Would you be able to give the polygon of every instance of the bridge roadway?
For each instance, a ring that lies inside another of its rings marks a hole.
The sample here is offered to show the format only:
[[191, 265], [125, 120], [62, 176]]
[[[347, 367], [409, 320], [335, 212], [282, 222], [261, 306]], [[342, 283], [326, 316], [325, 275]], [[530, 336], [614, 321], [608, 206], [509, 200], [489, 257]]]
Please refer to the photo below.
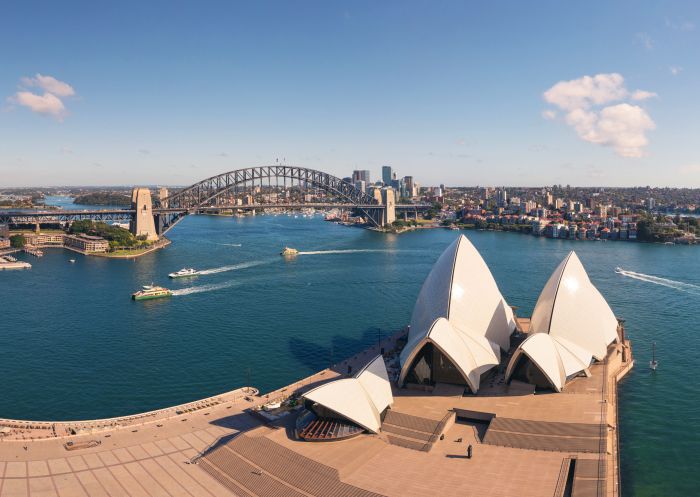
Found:
[[[90, 219], [97, 221], [129, 221], [137, 211], [132, 209], [105, 209], [103, 210], [65, 210], [28, 212], [20, 211], [0, 211], [0, 224], [64, 223], [76, 220]], [[300, 209], [304, 208], [327, 209], [337, 208], [342, 209], [383, 209], [385, 206], [368, 204], [354, 205], [339, 203], [270, 203], [266, 204], [236, 205], [221, 205], [203, 206], [195, 209], [195, 213], [217, 210], [243, 210], [280, 208], [285, 209]], [[427, 210], [431, 206], [423, 204], [399, 204], [394, 207], [399, 212], [410, 212]], [[153, 215], [187, 212], [184, 208], [153, 208]]]

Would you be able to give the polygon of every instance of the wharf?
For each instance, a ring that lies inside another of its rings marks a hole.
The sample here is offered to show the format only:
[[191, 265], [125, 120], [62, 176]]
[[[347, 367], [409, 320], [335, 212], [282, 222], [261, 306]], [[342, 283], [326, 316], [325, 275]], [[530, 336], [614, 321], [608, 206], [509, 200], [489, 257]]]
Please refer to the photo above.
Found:
[[[573, 496], [620, 496], [617, 430], [617, 383], [633, 366], [629, 341], [609, 347], [606, 362], [591, 367], [591, 377], [575, 379], [564, 394], [534, 394], [522, 385], [506, 385], [498, 373], [485, 382], [485, 388], [476, 395], [464, 395], [452, 387], [439, 385], [431, 392], [394, 388], [395, 402], [385, 423], [395, 424], [394, 430], [338, 442], [308, 443], [292, 438], [293, 414], [268, 426], [250, 413], [252, 407], [279, 400], [356, 371], [379, 352], [379, 344], [301, 381], [261, 396], [253, 389], [240, 389], [200, 401], [143, 414], [105, 420], [74, 422], [39, 422], [0, 420], [0, 497], [55, 496], [191, 496], [214, 497], [230, 495], [264, 497], [268, 495], [313, 496], [349, 495], [364, 496], [421, 496], [550, 497], [564, 494], [570, 460], [576, 459]], [[419, 420], [423, 425], [438, 426], [445, 439], [436, 438], [428, 451], [411, 449], [409, 433], [420, 436]], [[405, 330], [382, 340], [390, 376], [396, 375], [397, 355]], [[396, 427], [405, 421], [415, 425], [398, 436]], [[468, 443], [474, 446], [474, 457], [468, 460], [464, 455]], [[520, 329], [528, 329], [524, 319]]]

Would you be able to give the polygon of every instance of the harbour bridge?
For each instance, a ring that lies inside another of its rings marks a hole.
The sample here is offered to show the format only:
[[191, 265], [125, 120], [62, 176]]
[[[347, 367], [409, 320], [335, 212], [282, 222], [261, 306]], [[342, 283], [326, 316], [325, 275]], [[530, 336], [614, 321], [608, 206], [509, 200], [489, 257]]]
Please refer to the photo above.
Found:
[[363, 217], [368, 225], [379, 227], [393, 223], [397, 214], [404, 217], [430, 208], [423, 204], [397, 204], [392, 188], [373, 189], [373, 196], [334, 175], [312, 169], [283, 165], [273, 165], [234, 170], [210, 177], [185, 188], [170, 192], [162, 187], [154, 200], [146, 187], [133, 189], [131, 209], [32, 211], [0, 211], [0, 224], [19, 225], [63, 224], [86, 219], [108, 222], [129, 222], [132, 233], [157, 238], [166, 233], [187, 216], [193, 214], [262, 209], [335, 208], [351, 210], [355, 215]]

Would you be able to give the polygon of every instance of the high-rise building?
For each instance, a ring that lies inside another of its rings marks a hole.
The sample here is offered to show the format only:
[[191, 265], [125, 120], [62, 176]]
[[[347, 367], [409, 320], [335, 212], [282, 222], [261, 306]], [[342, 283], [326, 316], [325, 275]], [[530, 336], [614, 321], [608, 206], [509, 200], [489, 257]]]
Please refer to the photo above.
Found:
[[653, 198], [648, 198], [647, 201], [647, 209], [650, 210], [650, 211], [655, 209], [655, 199]]
[[547, 192], [545, 196], [545, 207], [549, 207], [549, 206], [553, 205], [554, 200], [553, 199], [553, 195], [551, 192]]
[[382, 179], [383, 183], [387, 186], [391, 184], [392, 176], [392, 167], [390, 166], [383, 166], [382, 169]]
[[370, 183], [370, 171], [368, 170], [354, 170], [353, 173], [352, 178], [352, 182], [355, 183], [358, 181], [364, 181], [366, 185]]
[[498, 206], [501, 207], [505, 207], [507, 204], [508, 196], [507, 192], [505, 188], [501, 188], [496, 191], [496, 201]]

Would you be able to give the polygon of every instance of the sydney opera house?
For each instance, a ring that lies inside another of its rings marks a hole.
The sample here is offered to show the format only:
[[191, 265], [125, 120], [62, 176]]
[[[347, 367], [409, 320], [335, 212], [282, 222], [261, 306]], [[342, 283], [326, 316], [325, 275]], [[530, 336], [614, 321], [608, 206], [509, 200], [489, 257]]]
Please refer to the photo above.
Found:
[[153, 497], [157, 495], [267, 497], [386, 496], [575, 497], [620, 496], [617, 383], [634, 364], [623, 324], [591, 281], [574, 251], [557, 264], [538, 296], [531, 318], [520, 317], [508, 303], [483, 258], [468, 239], [460, 235], [438, 258], [418, 294], [409, 326], [372, 348], [301, 381], [263, 396], [247, 388], [185, 405], [124, 418], [67, 423], [0, 420], [0, 497], [86, 495]]

